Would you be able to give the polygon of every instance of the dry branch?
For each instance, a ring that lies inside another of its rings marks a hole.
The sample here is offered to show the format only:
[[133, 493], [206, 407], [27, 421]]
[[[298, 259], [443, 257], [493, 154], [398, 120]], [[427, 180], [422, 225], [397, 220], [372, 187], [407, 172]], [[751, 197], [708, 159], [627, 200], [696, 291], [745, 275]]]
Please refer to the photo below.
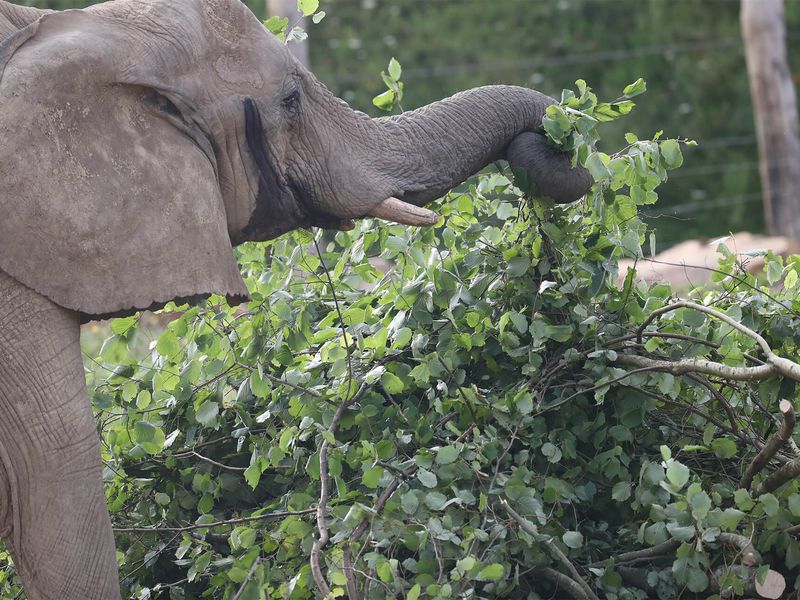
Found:
[[756, 566], [761, 563], [761, 556], [755, 548], [752, 542], [752, 539], [742, 535], [731, 533], [720, 533], [717, 540], [722, 544], [736, 549], [740, 554], [740, 562], [746, 567]]
[[196, 524], [180, 527], [160, 527], [156, 526], [150, 527], [116, 527], [112, 529], [116, 533], [179, 533], [224, 526], [234, 525], [273, 518], [280, 518], [288, 516], [295, 516], [308, 514], [316, 512], [318, 509], [305, 509], [297, 511], [283, 511], [268, 513], [257, 516], [245, 517], [213, 522], [205, 524]]
[[572, 598], [579, 600], [588, 600], [589, 598], [584, 591], [580, 584], [579, 584], [569, 577], [549, 567], [537, 569], [534, 572], [535, 575], [539, 575], [551, 581], [557, 588], [562, 589]]
[[735, 367], [716, 362], [703, 359], [685, 359], [676, 361], [653, 359], [636, 355], [619, 354], [615, 362], [622, 365], [668, 372], [675, 375], [682, 375], [696, 373], [701, 373], [735, 381], [760, 381], [772, 378], [778, 373], [778, 369], [770, 363], [761, 366], [751, 367]]
[[795, 426], [795, 414], [793, 404], [785, 399], [780, 401], [779, 408], [783, 416], [783, 422], [778, 430], [767, 442], [758, 454], [751, 462], [741, 480], [739, 486], [744, 489], [749, 489], [752, 483], [753, 477], [761, 471], [783, 445], [785, 445], [790, 438]]
[[[637, 331], [637, 340], [640, 344], [645, 328], [660, 315], [682, 308], [689, 308], [713, 316], [756, 341], [766, 357], [766, 365], [755, 367], [732, 367], [709, 361], [690, 359], [682, 361], [659, 361], [668, 364], [679, 365], [672, 367], [681, 371], [676, 374], [682, 374], [690, 372], [703, 372], [708, 374], [740, 380], [752, 380], [766, 378], [778, 374], [800, 382], [800, 365], [788, 359], [775, 355], [767, 342], [760, 334], [738, 322], [720, 311], [703, 305], [687, 301], [678, 301], [653, 311], [642, 324]], [[772, 367], [774, 371], [768, 375], [758, 370], [768, 366]], [[707, 371], [689, 366], [694, 362], [698, 366], [706, 367], [713, 370]], [[729, 373], [741, 375], [740, 377], [728, 376], [723, 373], [730, 369], [734, 369]], [[669, 370], [674, 373], [677, 371]]]
[[790, 481], [800, 476], [800, 459], [795, 459], [788, 462], [762, 481], [755, 491], [756, 496], [773, 491]]

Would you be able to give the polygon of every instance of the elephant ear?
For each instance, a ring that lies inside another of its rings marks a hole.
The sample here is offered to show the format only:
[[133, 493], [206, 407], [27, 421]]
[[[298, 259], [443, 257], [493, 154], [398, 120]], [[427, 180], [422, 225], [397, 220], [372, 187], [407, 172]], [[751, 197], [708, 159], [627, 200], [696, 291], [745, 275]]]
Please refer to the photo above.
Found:
[[[122, 25], [109, 26], [109, 19], [82, 10], [48, 14], [0, 43], [0, 251], [0, 269], [60, 305], [92, 317], [160, 307], [172, 300], [195, 300], [217, 292], [235, 304], [248, 298], [231, 246], [212, 142], [181, 103], [181, 89], [167, 95], [160, 86], [137, 80], [134, 69], [127, 71], [126, 65], [164, 58], [151, 56], [130, 46], [131, 32]], [[168, 73], [171, 65], [159, 64]]]

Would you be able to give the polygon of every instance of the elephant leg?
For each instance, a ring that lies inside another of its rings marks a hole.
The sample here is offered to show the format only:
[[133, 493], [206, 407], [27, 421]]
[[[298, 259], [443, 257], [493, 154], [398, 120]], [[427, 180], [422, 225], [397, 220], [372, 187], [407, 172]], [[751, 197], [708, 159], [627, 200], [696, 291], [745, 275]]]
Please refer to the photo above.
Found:
[[112, 529], [102, 489], [99, 441], [85, 386], [85, 377], [79, 345], [79, 314], [58, 306], [0, 271], [0, 533], [9, 549], [29, 600], [113, 600], [121, 598]]

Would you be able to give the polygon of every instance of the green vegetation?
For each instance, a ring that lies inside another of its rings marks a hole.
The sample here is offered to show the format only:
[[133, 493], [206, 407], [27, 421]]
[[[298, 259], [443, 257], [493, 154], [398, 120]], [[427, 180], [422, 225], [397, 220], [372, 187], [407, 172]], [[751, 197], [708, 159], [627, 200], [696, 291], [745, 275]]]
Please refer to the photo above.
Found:
[[[800, 572], [800, 549], [794, 526], [800, 513], [800, 484], [767, 473], [796, 459], [794, 445], [783, 446], [764, 470], [742, 479], [746, 468], [780, 424], [779, 399], [796, 397], [792, 369], [775, 357], [797, 355], [799, 258], [766, 257], [765, 281], [749, 276], [724, 245], [716, 290], [693, 292], [697, 308], [675, 302], [669, 287], [635, 285], [632, 272], [617, 286], [617, 259], [642, 256], [641, 244], [655, 245], [636, 211], [656, 201], [660, 182], [683, 161], [681, 140], [627, 136], [625, 148], [612, 156], [592, 151], [598, 128], [628, 112], [645, 82], [634, 82], [615, 103], [600, 103], [582, 81], [548, 112], [543, 126], [556, 144], [575, 151], [597, 180], [586, 202], [559, 207], [525, 197], [525, 183], [504, 170], [491, 173], [442, 202], [440, 226], [418, 230], [366, 221], [330, 240], [304, 231], [240, 248], [240, 260], [254, 299], [243, 309], [229, 309], [219, 297], [187, 310], [141, 353], [146, 337], [136, 318], [115, 320], [88, 379], [103, 438], [107, 498], [116, 527], [124, 587], [131, 598], [319, 598], [327, 585], [334, 597], [345, 597], [348, 584], [363, 598], [540, 598], [571, 587], [576, 597], [708, 597], [721, 587], [744, 590], [770, 567], [792, 583]], [[17, 583], [8, 568], [0, 571], [0, 593], [13, 598]], [[377, 255], [394, 263], [386, 274], [369, 263]]]
[[[367, 220], [331, 238], [303, 231], [237, 250], [253, 301], [233, 310], [220, 297], [186, 310], [151, 342], [137, 317], [114, 320], [96, 361], [88, 364], [88, 382], [103, 442], [107, 500], [115, 523], [125, 594], [134, 599], [214, 599], [320, 598], [326, 585], [334, 597], [346, 597], [348, 584], [362, 598], [546, 598], [566, 590], [580, 598], [709, 597], [729, 589], [741, 595], [771, 568], [795, 586], [800, 578], [800, 483], [791, 477], [800, 452], [791, 440], [760, 465], [753, 459], [795, 420], [781, 399], [797, 400], [794, 366], [777, 358], [798, 355], [800, 258], [765, 254], [764, 274], [751, 275], [721, 240], [713, 289], [692, 291], [691, 302], [679, 303], [667, 285], [638, 285], [631, 270], [618, 285], [618, 260], [651, 254], [662, 234], [644, 216], [674, 180], [685, 158], [735, 166], [741, 147], [704, 154], [676, 134], [695, 136], [700, 125], [747, 136], [751, 128], [744, 92], [717, 91], [725, 101], [711, 102], [692, 86], [711, 78], [704, 70], [691, 82], [697, 109], [711, 105], [718, 117], [702, 117], [675, 107], [684, 91], [650, 77], [654, 97], [632, 111], [643, 80], [600, 95], [619, 99], [601, 104], [582, 80], [549, 111], [542, 126], [555, 145], [575, 152], [597, 181], [586, 201], [558, 207], [526, 195], [526, 181], [500, 166], [441, 201], [439, 227], [416, 230]], [[607, 35], [643, 31], [644, 13], [666, 26], [660, 3], [642, 3], [641, 14], [622, 13], [625, 3], [574, 2], [564, 4], [583, 11], [581, 21], [561, 16], [542, 39], [579, 39], [592, 22], [591, 6], [620, 11], [620, 25]], [[441, 92], [414, 80], [415, 70], [391, 65], [383, 82], [408, 109]], [[494, 4], [431, 2], [416, 7], [493, 23]], [[0, 596], [14, 598], [20, 591], [7, 556], [0, 549]], [[625, 73], [650, 71], [634, 61], [596, 78], [605, 88]], [[405, 64], [425, 64], [394, 49], [363, 70], [377, 74], [394, 54]], [[331, 0], [332, 12], [319, 27], [345, 22], [349, 3]], [[364, 109], [384, 89], [375, 77], [357, 96]], [[687, 28], [709, 26], [704, 16], [678, 3]], [[668, 124], [666, 136], [640, 127], [623, 134], [633, 121]], [[616, 152], [594, 148], [607, 129]], [[714, 176], [714, 187], [740, 186], [743, 182]], [[511, 45], [510, 28], [487, 41]], [[384, 273], [369, 260], [377, 256], [393, 265]], [[451, 38], [433, 31], [424, 39], [445, 44]], [[517, 10], [514, 21], [524, 30], [527, 13]], [[689, 58], [672, 58], [673, 76]], [[363, 3], [363, 11], [383, 11], [382, 4]], [[400, 12], [392, 17], [403, 23], [418, 16]], [[404, 52], [425, 45], [403, 40]], [[728, 224], [734, 209], [713, 219]], [[552, 78], [564, 76], [564, 67], [552, 66]], [[717, 15], [718, 31], [731, 24]], [[513, 81], [498, 69], [490, 76]]]

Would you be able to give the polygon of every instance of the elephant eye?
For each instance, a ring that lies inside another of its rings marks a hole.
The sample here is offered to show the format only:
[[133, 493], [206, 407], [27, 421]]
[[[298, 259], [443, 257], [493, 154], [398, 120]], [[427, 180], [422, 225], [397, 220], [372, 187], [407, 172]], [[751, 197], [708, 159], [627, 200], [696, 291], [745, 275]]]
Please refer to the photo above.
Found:
[[293, 116], [297, 114], [299, 110], [300, 100], [300, 95], [299, 90], [295, 89], [290, 93], [283, 98], [282, 103], [283, 108], [289, 113]]

